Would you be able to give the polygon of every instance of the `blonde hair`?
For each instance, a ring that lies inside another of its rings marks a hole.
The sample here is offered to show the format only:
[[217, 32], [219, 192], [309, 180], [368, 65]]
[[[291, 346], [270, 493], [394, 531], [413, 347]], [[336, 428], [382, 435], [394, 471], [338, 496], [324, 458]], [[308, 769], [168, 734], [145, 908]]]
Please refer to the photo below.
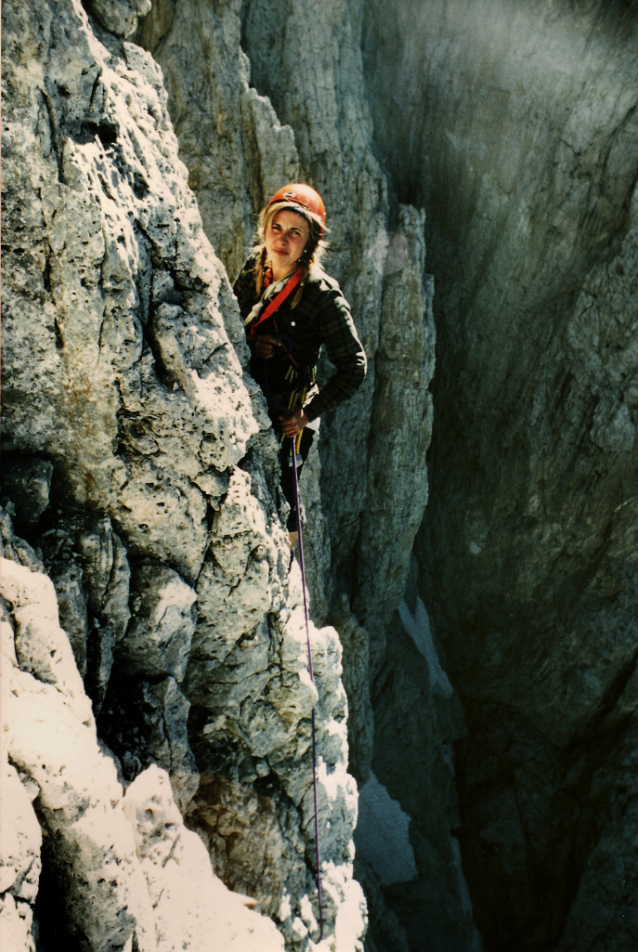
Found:
[[288, 201], [279, 201], [265, 206], [260, 213], [258, 220], [257, 242], [253, 250], [257, 255], [255, 266], [255, 280], [257, 292], [260, 296], [264, 288], [264, 280], [268, 265], [266, 258], [267, 251], [265, 242], [268, 229], [277, 213], [283, 210], [289, 210], [297, 213], [307, 221], [310, 226], [310, 235], [299, 262], [304, 271], [299, 287], [294, 296], [291, 304], [292, 308], [296, 307], [301, 298], [304, 284], [308, 276], [319, 263], [328, 246], [322, 236], [325, 232], [325, 227], [318, 215], [306, 208], [296, 208], [294, 204]]

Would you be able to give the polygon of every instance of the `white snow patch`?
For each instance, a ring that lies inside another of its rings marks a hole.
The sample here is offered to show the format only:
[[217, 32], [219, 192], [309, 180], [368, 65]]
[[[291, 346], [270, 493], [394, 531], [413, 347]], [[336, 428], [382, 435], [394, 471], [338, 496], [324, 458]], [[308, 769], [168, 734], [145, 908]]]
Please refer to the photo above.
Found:
[[460, 893], [462, 910], [468, 913], [472, 913], [472, 904], [467, 883], [463, 872], [461, 859], [460, 846], [457, 838], [453, 836], [450, 838], [455, 861], [455, 865], [457, 873]]
[[447, 698], [453, 694], [453, 688], [446, 673], [441, 666], [432, 637], [428, 614], [422, 599], [418, 596], [414, 616], [404, 598], [399, 605], [399, 613], [406, 633], [411, 637], [419, 651], [427, 662], [430, 682], [432, 689]]
[[[471, 916], [473, 912], [473, 908], [468, 886], [463, 870], [459, 843], [457, 837], [451, 836], [450, 839], [458, 878], [458, 882], [461, 900], [461, 910]], [[483, 952], [482, 942], [478, 930], [474, 924], [470, 948], [467, 952]]]
[[362, 857], [368, 862], [384, 885], [399, 882], [406, 882], [416, 877], [418, 873], [413, 850], [409, 840], [409, 817], [401, 808], [399, 802], [391, 798], [387, 790], [372, 773], [370, 778], [359, 791], [359, 822], [355, 831], [355, 844]]

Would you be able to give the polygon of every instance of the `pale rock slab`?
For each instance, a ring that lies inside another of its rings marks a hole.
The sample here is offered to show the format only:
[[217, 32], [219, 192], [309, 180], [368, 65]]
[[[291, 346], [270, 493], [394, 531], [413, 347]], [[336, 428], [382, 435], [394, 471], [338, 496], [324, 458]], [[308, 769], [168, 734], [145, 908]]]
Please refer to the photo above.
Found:
[[149, 764], [155, 764], [166, 770], [169, 775], [176, 803], [183, 814], [199, 786], [199, 772], [188, 738], [188, 721], [191, 704], [173, 677], [150, 681], [126, 678], [125, 668], [118, 668], [98, 720], [98, 728], [109, 747], [118, 757], [121, 765], [123, 781], [130, 782]]
[[33, 916], [30, 908], [24, 903], [17, 902], [11, 893], [6, 893], [0, 897], [0, 934], [2, 938], [3, 948], [8, 952], [35, 952], [36, 947], [33, 929]]
[[[247, 438], [256, 431], [240, 365], [220, 317], [220, 306], [233, 312], [227, 280], [206, 239], [176, 151], [159, 70], [150, 57], [129, 43], [114, 49], [95, 39], [82, 6], [69, 0], [52, 8], [44, 1], [37, 12], [41, 35], [27, 11], [11, 11], [6, 47], [13, 74], [6, 80], [21, 87], [19, 102], [4, 115], [11, 148], [5, 152], [6, 218], [22, 229], [28, 220], [30, 246], [37, 249], [31, 269], [15, 262], [16, 296], [9, 295], [3, 344], [12, 393], [29, 392], [28, 407], [16, 399], [6, 404], [5, 425], [11, 451], [30, 454], [36, 443], [63, 477], [66, 495], [76, 505], [106, 508], [130, 546], [173, 563], [190, 579], [197, 575], [207, 546], [207, 472], [223, 473], [244, 456]], [[46, 68], [30, 69], [27, 64], [45, 43], [54, 43], [57, 52]], [[166, 308], [177, 308], [183, 319], [166, 326]], [[23, 317], [28, 328], [26, 336], [13, 331]], [[29, 154], [29, 172], [15, 157]], [[40, 106], [45, 97], [52, 112]]]
[[33, 902], [37, 893], [41, 864], [40, 854], [42, 839], [40, 827], [32, 805], [32, 801], [15, 768], [5, 759], [3, 766], [2, 789], [2, 838], [0, 860], [0, 893], [11, 892], [13, 897]]
[[41, 574], [36, 575], [27, 568], [3, 558], [0, 562], [0, 592], [4, 600], [11, 606], [14, 629], [12, 634], [17, 666], [45, 685], [51, 685], [64, 699], [79, 722], [88, 722], [92, 717], [90, 704], [85, 694], [67, 637], [59, 626], [57, 602], [53, 585], [47, 577]]
[[134, 831], [137, 851], [148, 885], [156, 922], [157, 952], [173, 952], [177, 948], [198, 952], [284, 952], [284, 940], [272, 922], [247, 907], [241, 897], [231, 891], [213, 874], [207, 850], [197, 834], [186, 829], [173, 799], [168, 775], [157, 767], [150, 767], [129, 786], [123, 801], [123, 809]]
[[[361, 895], [351, 882], [351, 834], [356, 815], [356, 789], [346, 773], [345, 696], [339, 682], [339, 650], [335, 629], [310, 627], [318, 654], [316, 687], [305, 673], [297, 581], [287, 582], [286, 545], [263, 472], [273, 455], [274, 440], [254, 440], [242, 471], [236, 468], [263, 419], [263, 401], [251, 413], [251, 382], [244, 383], [242, 330], [226, 278], [205, 239], [177, 152], [159, 72], [149, 55], [96, 29], [78, 2], [42, 3], [9, 12], [10, 110], [6, 116], [13, 153], [6, 182], [16, 277], [7, 350], [13, 396], [7, 444], [11, 453], [39, 453], [54, 462], [53, 490], [66, 506], [95, 509], [108, 520], [123, 549], [121, 567], [144, 560], [170, 567], [198, 596], [200, 615], [183, 684], [200, 760], [226, 757], [227, 782], [266, 783], [276, 823], [287, 849], [280, 894], [294, 896], [292, 921], [308, 921], [295, 940], [300, 949], [312, 941], [311, 808], [308, 798], [309, 715], [314, 704], [319, 712], [320, 793], [326, 838], [326, 888], [330, 919], [353, 900], [361, 927]], [[347, 211], [347, 195], [362, 196], [356, 213], [343, 215], [354, 231], [339, 234], [345, 273], [364, 237], [386, 225], [386, 184], [368, 149], [370, 125], [362, 105], [360, 60], [352, 47], [353, 25], [344, 7], [342, 37], [340, 14], [330, 8], [312, 28], [323, 69], [341, 61], [348, 106], [342, 110], [331, 86], [314, 85], [330, 107], [306, 144], [323, 141], [349, 172], [333, 207]], [[260, 174], [250, 181], [250, 204], [241, 197], [235, 208], [245, 224], [264, 195], [297, 170], [294, 138], [264, 97], [246, 88], [240, 115], [246, 136], [264, 156]], [[136, 603], [135, 577], [120, 573], [112, 613], [90, 594], [103, 588], [98, 581], [68, 586], [81, 632], [84, 604], [89, 627], [99, 613], [119, 618], [124, 627], [111, 626], [97, 670], [101, 691], [121, 676], [116, 657], [127, 625], [123, 596]], [[225, 30], [202, 33], [223, 40], [234, 70], [245, 70], [237, 3], [196, 11]], [[350, 284], [370, 322], [363, 329], [374, 353], [382, 277], [371, 258], [365, 258], [364, 276]], [[365, 494], [365, 479], [348, 479], [340, 511], [354, 516], [342, 528], [347, 559]], [[174, 679], [164, 679], [155, 715], [159, 721], [170, 707], [186, 718]], [[212, 108], [220, 139], [230, 141], [223, 111]], [[358, 459], [367, 439], [365, 424], [347, 453]], [[140, 694], [151, 709], [158, 691], [142, 680]], [[370, 405], [371, 381], [358, 407], [364, 418]], [[158, 750], [182, 735], [171, 729], [157, 743]], [[302, 102], [315, 78], [307, 76], [296, 93]], [[85, 553], [88, 565], [101, 565], [100, 549]], [[299, 31], [307, 19], [296, 4], [293, 20]], [[202, 35], [191, 26], [186, 31], [188, 60], [193, 38]], [[28, 256], [19, 255], [25, 227], [29, 235]], [[361, 119], [367, 136], [352, 136]], [[181, 678], [181, 655], [171, 671]], [[109, 643], [117, 662], [110, 668]]]
[[[119, 807], [122, 795], [114, 763], [100, 750], [89, 701], [84, 694], [68, 641], [58, 625], [52, 583], [46, 577], [3, 559], [1, 564], [0, 593], [7, 604], [13, 606], [13, 618], [3, 625], [3, 715], [4, 745], [12, 763], [37, 791], [39, 815], [43, 824], [45, 845], [56, 844], [50, 861], [64, 883], [65, 912], [69, 928], [85, 949], [106, 951], [123, 947], [135, 932], [140, 949], [152, 951], [153, 918], [130, 829]], [[19, 647], [28, 638], [29, 651]]]
[[[35, 942], [33, 908], [38, 889], [41, 867], [42, 834], [31, 800], [38, 793], [36, 785], [23, 784], [16, 770], [6, 759], [6, 753], [3, 758], [0, 792], [0, 932], [4, 949], [34, 952]], [[3, 634], [3, 667], [9, 659], [4, 653], [4, 638]], [[1, 623], [3, 627], [10, 624], [4, 617]]]
[[15, 535], [10, 511], [0, 506], [0, 538], [2, 546], [2, 556], [16, 563], [27, 567], [33, 572], [43, 571], [44, 567], [41, 558], [31, 546], [22, 539]]

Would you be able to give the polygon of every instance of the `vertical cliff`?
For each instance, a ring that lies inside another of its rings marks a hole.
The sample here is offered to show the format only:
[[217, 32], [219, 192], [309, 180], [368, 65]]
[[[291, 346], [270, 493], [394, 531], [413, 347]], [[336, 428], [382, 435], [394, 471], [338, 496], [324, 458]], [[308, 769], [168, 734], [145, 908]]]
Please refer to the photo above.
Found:
[[633, 3], [478, 2], [396, 3], [390, 19], [385, 6], [373, 4], [364, 41], [378, 143], [402, 198], [427, 208], [428, 261], [436, 282], [437, 360], [434, 439], [430, 458], [431, 498], [418, 542], [422, 589], [464, 707], [469, 734], [457, 749], [461, 847], [478, 923], [488, 949], [626, 949], [637, 935], [634, 786], [629, 765], [635, 755], [636, 666], [638, 413], [637, 124], [638, 11]]
[[[105, 758], [93, 772], [111, 771], [104, 790], [70, 791], [68, 816], [47, 813], [68, 740], [53, 738], [54, 769], [41, 772], [47, 742], [36, 735], [27, 750], [13, 734], [7, 750], [31, 796], [43, 834], [42, 875], [27, 894], [26, 940], [43, 948], [67, 940], [83, 948], [166, 947], [172, 942], [162, 888], [149, 872], [167, 847], [150, 848], [159, 834], [123, 803], [137, 784], [157, 804], [159, 831], [173, 824], [170, 800], [148, 764], [166, 769], [175, 801], [208, 847], [214, 871], [276, 921], [289, 948], [305, 948], [316, 936], [309, 714], [318, 703], [319, 799], [327, 943], [344, 952], [357, 946], [364, 929], [361, 891], [352, 878], [355, 785], [346, 772], [346, 702], [340, 680], [342, 650], [334, 628], [312, 629], [316, 687], [306, 680], [298, 572], [288, 574], [272, 439], [262, 400], [241, 368], [247, 353], [225, 270], [206, 237], [199, 216], [233, 276], [251, 242], [255, 211], [280, 181], [300, 174], [317, 182], [331, 208], [333, 268], [350, 296], [373, 370], [352, 407], [332, 422], [306, 477], [314, 619], [340, 621], [351, 704], [351, 768], [365, 781], [373, 753], [368, 659], [382, 664], [386, 623], [403, 591], [411, 547], [426, 502], [424, 457], [429, 440], [433, 334], [420, 211], [390, 203], [386, 178], [373, 158], [359, 47], [360, 13], [326, 8], [311, 38], [328, 86], [294, 131], [263, 94], [249, 84], [247, 50], [258, 9], [232, 5], [158, 5], [138, 28], [150, 5], [100, 1], [83, 7], [72, 1], [23, 9], [9, 5], [4, 10], [4, 154], [5, 292], [3, 298], [5, 555], [54, 582], [62, 625], [89, 697]], [[132, 871], [107, 899], [90, 892], [109, 845], [98, 836], [74, 850], [73, 817], [88, 810], [115, 810], [127, 844], [114, 861]], [[402, 442], [402, 379], [418, 429], [408, 460], [396, 452], [389, 471], [367, 450], [369, 440]], [[401, 537], [382, 528], [384, 495], [404, 471], [412, 490], [405, 494]], [[348, 603], [366, 585], [370, 631], [359, 627]], [[206, 926], [185, 918], [183, 940], [198, 948]], [[18, 623], [13, 596], [6, 592], [7, 632]], [[164, 67], [168, 98], [155, 60], [130, 38], [135, 33]], [[328, 74], [342, 58], [348, 65], [332, 89]], [[54, 924], [51, 911], [58, 901], [66, 908], [63, 920]], [[300, 33], [306, 21], [302, 8], [290, 14]], [[311, 136], [326, 143], [319, 163]], [[314, 80], [297, 92], [302, 105]], [[412, 337], [402, 336], [406, 313]], [[113, 919], [99, 912], [107, 900]]]
[[[3, 643], [6, 731], [3, 809], [19, 834], [2, 843], [0, 922], [20, 948], [251, 950], [338, 952], [479, 952], [626, 952], [638, 936], [635, 800], [638, 410], [637, 4], [546, 0], [332, 0], [318, 5], [286, 0], [275, 10], [261, 0], [36, 0], [28, 5], [3, 5]], [[299, 178], [312, 182], [327, 200], [330, 249], [327, 266], [345, 290], [370, 361], [369, 377], [353, 400], [325, 419], [302, 479], [316, 685], [307, 678], [299, 572], [288, 560], [274, 442], [262, 398], [245, 369], [247, 354], [231, 284], [252, 243], [256, 212], [282, 182]], [[310, 740], [312, 705], [318, 712], [319, 796], [326, 934], [318, 946]]]
[[[172, 796], [209, 848], [215, 872], [275, 920], [289, 948], [305, 948], [318, 939], [310, 726], [311, 709], [317, 707], [318, 792], [327, 942], [345, 951], [357, 946], [364, 928], [362, 891], [352, 878], [352, 832], [356, 815], [356, 785], [347, 772], [346, 702], [341, 680], [341, 648], [334, 628], [311, 626], [316, 683], [309, 683], [298, 569], [290, 573], [275, 468], [276, 450], [261, 398], [241, 367], [247, 355], [238, 311], [223, 267], [205, 236], [170, 121], [161, 73], [151, 55], [127, 39], [149, 4], [44, 2], [29, 7], [4, 6], [4, 189], [5, 267], [3, 344], [5, 503], [17, 532], [36, 548], [24, 571], [46, 571], [55, 584], [61, 620], [75, 656], [65, 663], [76, 683], [81, 674], [93, 705], [79, 713], [93, 760], [72, 752], [72, 727], [49, 743], [44, 724], [57, 716], [45, 698], [26, 741], [12, 717], [7, 752], [29, 792], [43, 832], [42, 871], [29, 941], [47, 947], [59, 940], [85, 948], [174, 948], [168, 887], [146, 875], [164, 854], [180, 866], [181, 848], [169, 846], [176, 826]], [[209, 927], [201, 908], [211, 902], [220, 937], [225, 927], [211, 871], [198, 897], [200, 926], [184, 917], [184, 947], [204, 948]], [[13, 655], [16, 683], [50, 679], [29, 661], [29, 647]], [[22, 631], [11, 589], [4, 591], [8, 643], [36, 634]], [[140, 780], [140, 804], [155, 797], [158, 828], [144, 826], [144, 807], [119, 805]], [[21, 561], [26, 547], [14, 542], [9, 519], [5, 554]], [[170, 775], [170, 792], [148, 768], [155, 763]], [[121, 835], [102, 830], [114, 810]], [[98, 880], [111, 861], [126, 872]], [[69, 810], [55, 813], [62, 783]], [[51, 917], [56, 902], [66, 910], [62, 921]], [[49, 622], [57, 611], [49, 596]]]
[[[396, 836], [390, 824], [386, 849], [418, 858], [388, 880], [374, 845], [378, 816], [361, 805], [356, 875], [364, 881], [371, 902], [367, 947], [373, 950], [375, 939], [397, 947], [408, 940], [393, 907], [412, 923], [416, 937], [425, 929], [447, 948], [465, 948], [472, 928], [450, 826], [456, 821], [451, 777], [439, 739], [450, 740], [462, 730], [458, 708], [450, 698], [433, 700], [427, 664], [395, 613], [406, 588], [412, 544], [427, 502], [426, 453], [431, 435], [432, 407], [428, 386], [434, 370], [434, 328], [431, 314], [432, 284], [425, 271], [424, 212], [396, 201], [391, 180], [376, 159], [360, 49], [364, 5], [323, 4], [309, 15], [306, 3], [287, 3], [274, 19], [268, 6], [258, 3], [211, 5], [200, 2], [153, 9], [138, 35], [163, 68], [175, 130], [207, 233], [233, 275], [252, 241], [255, 213], [285, 178], [301, 177], [319, 188], [327, 203], [330, 247], [327, 267], [339, 280], [349, 300], [369, 359], [369, 375], [361, 391], [345, 406], [322, 422], [318, 453], [312, 455], [302, 485], [308, 525], [306, 537], [313, 618], [334, 623], [344, 651], [344, 684], [348, 693], [349, 764], [360, 784], [379, 784], [381, 800], [394, 803], [407, 824]], [[404, 712], [385, 696], [389, 677], [399, 697], [406, 687], [414, 705], [424, 708], [406, 737]], [[420, 783], [432, 796], [415, 797], [408, 792], [414, 783], [412, 743], [424, 747]], [[407, 686], [394, 642], [398, 642], [420, 674]], [[384, 897], [384, 890], [403, 878], [413, 881], [406, 911], [401, 895]], [[392, 768], [374, 745], [378, 735], [382, 752], [388, 745], [401, 753]]]

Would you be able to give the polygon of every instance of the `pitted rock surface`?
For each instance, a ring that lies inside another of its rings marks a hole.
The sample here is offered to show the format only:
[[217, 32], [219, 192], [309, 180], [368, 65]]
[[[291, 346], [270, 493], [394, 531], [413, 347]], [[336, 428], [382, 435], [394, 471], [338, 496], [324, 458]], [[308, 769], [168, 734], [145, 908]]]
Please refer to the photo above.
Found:
[[[448, 952], [626, 952], [636, 933], [635, 784], [636, 639], [636, 179], [636, 12], [633, 4], [552, 0], [435, 0], [431, 3], [331, 0], [316, 6], [289, 0], [276, 13], [262, 0], [152, 0], [38, 1], [3, 7], [3, 550], [11, 564], [52, 579], [58, 599], [59, 623], [49, 582], [23, 604], [6, 601], [14, 717], [37, 718], [36, 741], [17, 730], [9, 778], [28, 838], [10, 846], [2, 914], [17, 942], [35, 946], [37, 929], [51, 929], [58, 888], [67, 896], [63, 930], [75, 935], [86, 918], [85, 948], [169, 948], [181, 939], [195, 949], [209, 923], [180, 891], [180, 870], [210, 870], [178, 819], [177, 808], [208, 847], [212, 870], [271, 917], [288, 952], [307, 952], [318, 938], [309, 715], [315, 705], [326, 935], [320, 952], [421, 952], [423, 945]], [[299, 572], [290, 572], [274, 441], [262, 396], [245, 370], [248, 354], [230, 285], [253, 241], [256, 212], [281, 183], [300, 178], [316, 184], [328, 204], [330, 252], [325, 264], [345, 290], [370, 361], [369, 377], [354, 399], [324, 419], [302, 479], [315, 686], [308, 677]], [[213, 878], [210, 896], [227, 943], [270, 942]], [[60, 739], [78, 730], [78, 746], [108, 795], [106, 804], [74, 761], [66, 796], [60, 785]], [[401, 819], [378, 827], [366, 798], [353, 868], [354, 778]], [[111, 894], [102, 883], [92, 906], [83, 887], [115, 852], [121, 859]], [[96, 812], [114, 819], [115, 847], [91, 821]], [[42, 866], [38, 881], [38, 840], [24, 792], [42, 829]], [[123, 822], [119, 803], [127, 787], [135, 804]], [[393, 863], [380, 862], [375, 835], [386, 843]], [[174, 909], [192, 910], [176, 931]], [[76, 800], [89, 818], [75, 826]], [[156, 824], [133, 819], [148, 807]], [[52, 747], [51, 771], [39, 743]]]

